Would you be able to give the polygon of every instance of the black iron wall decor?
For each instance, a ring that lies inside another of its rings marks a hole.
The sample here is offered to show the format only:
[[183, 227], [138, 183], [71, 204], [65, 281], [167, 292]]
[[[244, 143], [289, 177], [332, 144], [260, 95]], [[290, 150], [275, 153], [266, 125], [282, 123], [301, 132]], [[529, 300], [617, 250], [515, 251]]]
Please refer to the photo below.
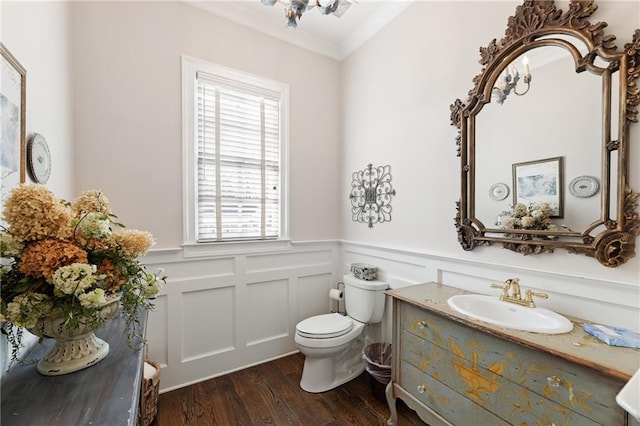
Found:
[[390, 165], [374, 167], [369, 163], [366, 169], [354, 172], [352, 176], [351, 191], [349, 196], [351, 203], [352, 220], [355, 222], [368, 223], [368, 227], [372, 228], [374, 223], [390, 222], [392, 206], [391, 205], [392, 197], [396, 195], [396, 191], [392, 188], [391, 181]]

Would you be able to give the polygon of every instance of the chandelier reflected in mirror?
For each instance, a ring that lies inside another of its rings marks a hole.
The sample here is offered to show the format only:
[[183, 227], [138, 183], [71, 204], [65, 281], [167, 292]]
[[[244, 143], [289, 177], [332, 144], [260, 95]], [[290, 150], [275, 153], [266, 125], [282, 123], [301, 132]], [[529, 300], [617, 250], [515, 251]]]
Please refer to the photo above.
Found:
[[352, 4], [349, 0], [260, 0], [264, 5], [271, 6], [277, 3], [281, 3], [285, 8], [285, 16], [287, 20], [287, 27], [290, 29], [296, 29], [298, 21], [300, 20], [304, 12], [313, 8], [317, 8], [321, 14], [326, 15], [332, 14], [341, 17]]
[[523, 79], [524, 84], [526, 84], [526, 88], [522, 92], [518, 92], [517, 86], [520, 79], [520, 74], [517, 67], [513, 63], [509, 65], [504, 69], [492, 91], [494, 98], [498, 104], [502, 104], [511, 93], [521, 96], [525, 94], [529, 91], [532, 78], [530, 71], [528, 58], [525, 56], [522, 61], [524, 74]]

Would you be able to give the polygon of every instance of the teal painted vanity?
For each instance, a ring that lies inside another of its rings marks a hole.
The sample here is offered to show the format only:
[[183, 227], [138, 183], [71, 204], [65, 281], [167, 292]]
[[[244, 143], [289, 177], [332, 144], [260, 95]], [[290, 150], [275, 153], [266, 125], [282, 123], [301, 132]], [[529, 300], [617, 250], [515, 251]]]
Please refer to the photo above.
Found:
[[570, 333], [551, 335], [526, 332], [495, 326], [463, 316], [447, 305], [449, 297], [467, 292], [435, 282], [386, 291], [393, 299], [393, 360], [392, 379], [386, 391], [391, 414], [388, 424], [395, 425], [397, 418], [395, 406], [396, 398], [400, 398], [431, 426], [442, 425], [473, 426], [496, 425], [608, 425], [639, 425], [615, 401], [615, 396], [640, 366], [640, 350], [610, 346], [583, 332], [581, 320], [569, 317], [575, 326]]

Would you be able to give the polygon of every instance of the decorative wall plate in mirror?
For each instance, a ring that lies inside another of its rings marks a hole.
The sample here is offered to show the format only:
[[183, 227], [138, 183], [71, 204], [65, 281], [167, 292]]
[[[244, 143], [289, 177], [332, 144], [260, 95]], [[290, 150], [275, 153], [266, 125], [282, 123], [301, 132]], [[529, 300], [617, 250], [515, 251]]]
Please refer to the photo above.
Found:
[[[607, 267], [618, 267], [635, 255], [635, 241], [640, 232], [640, 220], [637, 212], [639, 193], [634, 193], [628, 184], [629, 168], [629, 125], [638, 121], [640, 63], [640, 29], [636, 30], [631, 41], [620, 52], [614, 43], [615, 36], [605, 33], [606, 22], [591, 23], [587, 20], [598, 8], [593, 0], [572, 0], [567, 11], [557, 8], [553, 1], [525, 0], [509, 18], [505, 35], [500, 41], [492, 40], [487, 47], [480, 48], [481, 73], [475, 77], [466, 103], [458, 99], [451, 106], [451, 123], [460, 130], [456, 139], [461, 160], [461, 195], [455, 220], [459, 243], [466, 250], [496, 242], [508, 249], [524, 254], [551, 253], [557, 248], [593, 257]], [[496, 198], [487, 195], [492, 183], [510, 180], [513, 164], [526, 164], [543, 158], [563, 158], [565, 164], [555, 176], [548, 176], [542, 171], [528, 175], [526, 184], [534, 186], [533, 194], [544, 194], [562, 203], [563, 218], [554, 217], [547, 204], [518, 196], [518, 204], [512, 205], [508, 199], [496, 203]], [[561, 197], [563, 187], [547, 183], [571, 181], [566, 176], [593, 176], [601, 182], [599, 197]]]

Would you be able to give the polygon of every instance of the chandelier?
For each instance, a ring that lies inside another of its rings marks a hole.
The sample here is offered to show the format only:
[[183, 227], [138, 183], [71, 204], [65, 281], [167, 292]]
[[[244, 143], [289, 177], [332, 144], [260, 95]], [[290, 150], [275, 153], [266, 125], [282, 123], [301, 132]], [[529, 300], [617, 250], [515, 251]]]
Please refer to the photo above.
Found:
[[522, 61], [524, 74], [523, 79], [525, 85], [526, 83], [526, 88], [523, 92], [518, 92], [517, 85], [520, 79], [520, 75], [516, 66], [512, 64], [507, 66], [501, 75], [497, 84], [493, 89], [493, 94], [498, 104], [503, 104], [509, 94], [512, 93], [516, 94], [517, 96], [521, 96], [525, 94], [529, 91], [532, 78], [530, 72], [528, 58], [524, 57]]
[[303, 13], [308, 10], [315, 7], [324, 15], [333, 14], [339, 17], [350, 7], [351, 3], [347, 0], [260, 0], [264, 5], [271, 6], [278, 2], [282, 3], [285, 8], [285, 16], [287, 20], [287, 27], [290, 29], [296, 29], [298, 20], [301, 19]]

